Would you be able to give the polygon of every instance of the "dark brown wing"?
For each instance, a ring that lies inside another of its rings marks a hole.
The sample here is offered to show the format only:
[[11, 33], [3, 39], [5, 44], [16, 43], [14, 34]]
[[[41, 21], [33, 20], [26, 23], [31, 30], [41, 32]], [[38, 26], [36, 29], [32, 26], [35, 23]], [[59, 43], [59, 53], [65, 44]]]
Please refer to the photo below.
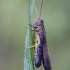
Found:
[[51, 70], [51, 66], [49, 54], [48, 55], [47, 50], [48, 50], [46, 44], [44, 44], [43, 47], [43, 65], [45, 70]]
[[48, 50], [46, 38], [46, 34], [44, 29], [43, 29], [40, 34], [40, 38], [42, 43], [43, 51], [43, 65], [45, 70], [51, 70], [51, 66], [50, 59], [48, 52]]

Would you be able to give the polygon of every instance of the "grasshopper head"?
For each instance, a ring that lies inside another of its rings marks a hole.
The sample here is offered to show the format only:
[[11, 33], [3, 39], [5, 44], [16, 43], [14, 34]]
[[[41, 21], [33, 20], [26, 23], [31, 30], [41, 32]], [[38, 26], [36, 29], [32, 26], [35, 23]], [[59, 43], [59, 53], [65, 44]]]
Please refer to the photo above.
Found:
[[34, 23], [33, 30], [37, 32], [42, 28], [44, 23], [43, 24], [43, 19], [39, 17], [39, 18], [36, 19]]

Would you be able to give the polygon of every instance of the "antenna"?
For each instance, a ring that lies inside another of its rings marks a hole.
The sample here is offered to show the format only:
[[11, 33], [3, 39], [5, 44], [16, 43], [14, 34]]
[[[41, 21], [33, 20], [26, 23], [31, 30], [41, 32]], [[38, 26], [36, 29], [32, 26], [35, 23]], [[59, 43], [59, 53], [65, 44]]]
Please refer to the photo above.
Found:
[[41, 2], [40, 13], [39, 17], [41, 17], [42, 8], [43, 2], [43, 0], [41, 0]]

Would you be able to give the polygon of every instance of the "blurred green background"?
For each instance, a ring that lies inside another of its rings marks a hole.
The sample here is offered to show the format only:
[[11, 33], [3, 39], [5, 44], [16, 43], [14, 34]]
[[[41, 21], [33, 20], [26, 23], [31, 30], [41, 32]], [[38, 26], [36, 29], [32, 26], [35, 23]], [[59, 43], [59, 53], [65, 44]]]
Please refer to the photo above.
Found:
[[[27, 1], [25, 0], [0, 0], [0, 70], [23, 70], [23, 53], [21, 53], [21, 50], [25, 49], [24, 48], [25, 38], [26, 32], [26, 28], [28, 21], [27, 3]], [[52, 66], [52, 70], [70, 70], [70, 0], [44, 0], [42, 13], [42, 17], [44, 20], [45, 29], [46, 29], [48, 45], [50, 57]], [[36, 12], [35, 14], [35, 10], [34, 9], [32, 16], [32, 24], [37, 17]], [[36, 3], [35, 3], [38, 10], [39, 12], [40, 8], [40, 0], [36, 0]], [[43, 67], [43, 66], [38, 69], [35, 70], [44, 70]]]

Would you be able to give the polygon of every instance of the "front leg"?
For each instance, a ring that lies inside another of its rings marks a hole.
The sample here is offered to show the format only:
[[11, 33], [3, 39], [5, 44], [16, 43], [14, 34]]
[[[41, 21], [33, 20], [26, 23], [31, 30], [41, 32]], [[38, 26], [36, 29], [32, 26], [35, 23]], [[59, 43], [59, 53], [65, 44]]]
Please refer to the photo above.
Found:
[[[26, 49], [29, 49], [34, 48], [36, 46], [31, 46]], [[25, 50], [25, 49], [21, 51], [22, 52], [26, 51]]]
[[29, 49], [34, 48], [36, 46], [31, 46], [29, 47], [27, 48]]

